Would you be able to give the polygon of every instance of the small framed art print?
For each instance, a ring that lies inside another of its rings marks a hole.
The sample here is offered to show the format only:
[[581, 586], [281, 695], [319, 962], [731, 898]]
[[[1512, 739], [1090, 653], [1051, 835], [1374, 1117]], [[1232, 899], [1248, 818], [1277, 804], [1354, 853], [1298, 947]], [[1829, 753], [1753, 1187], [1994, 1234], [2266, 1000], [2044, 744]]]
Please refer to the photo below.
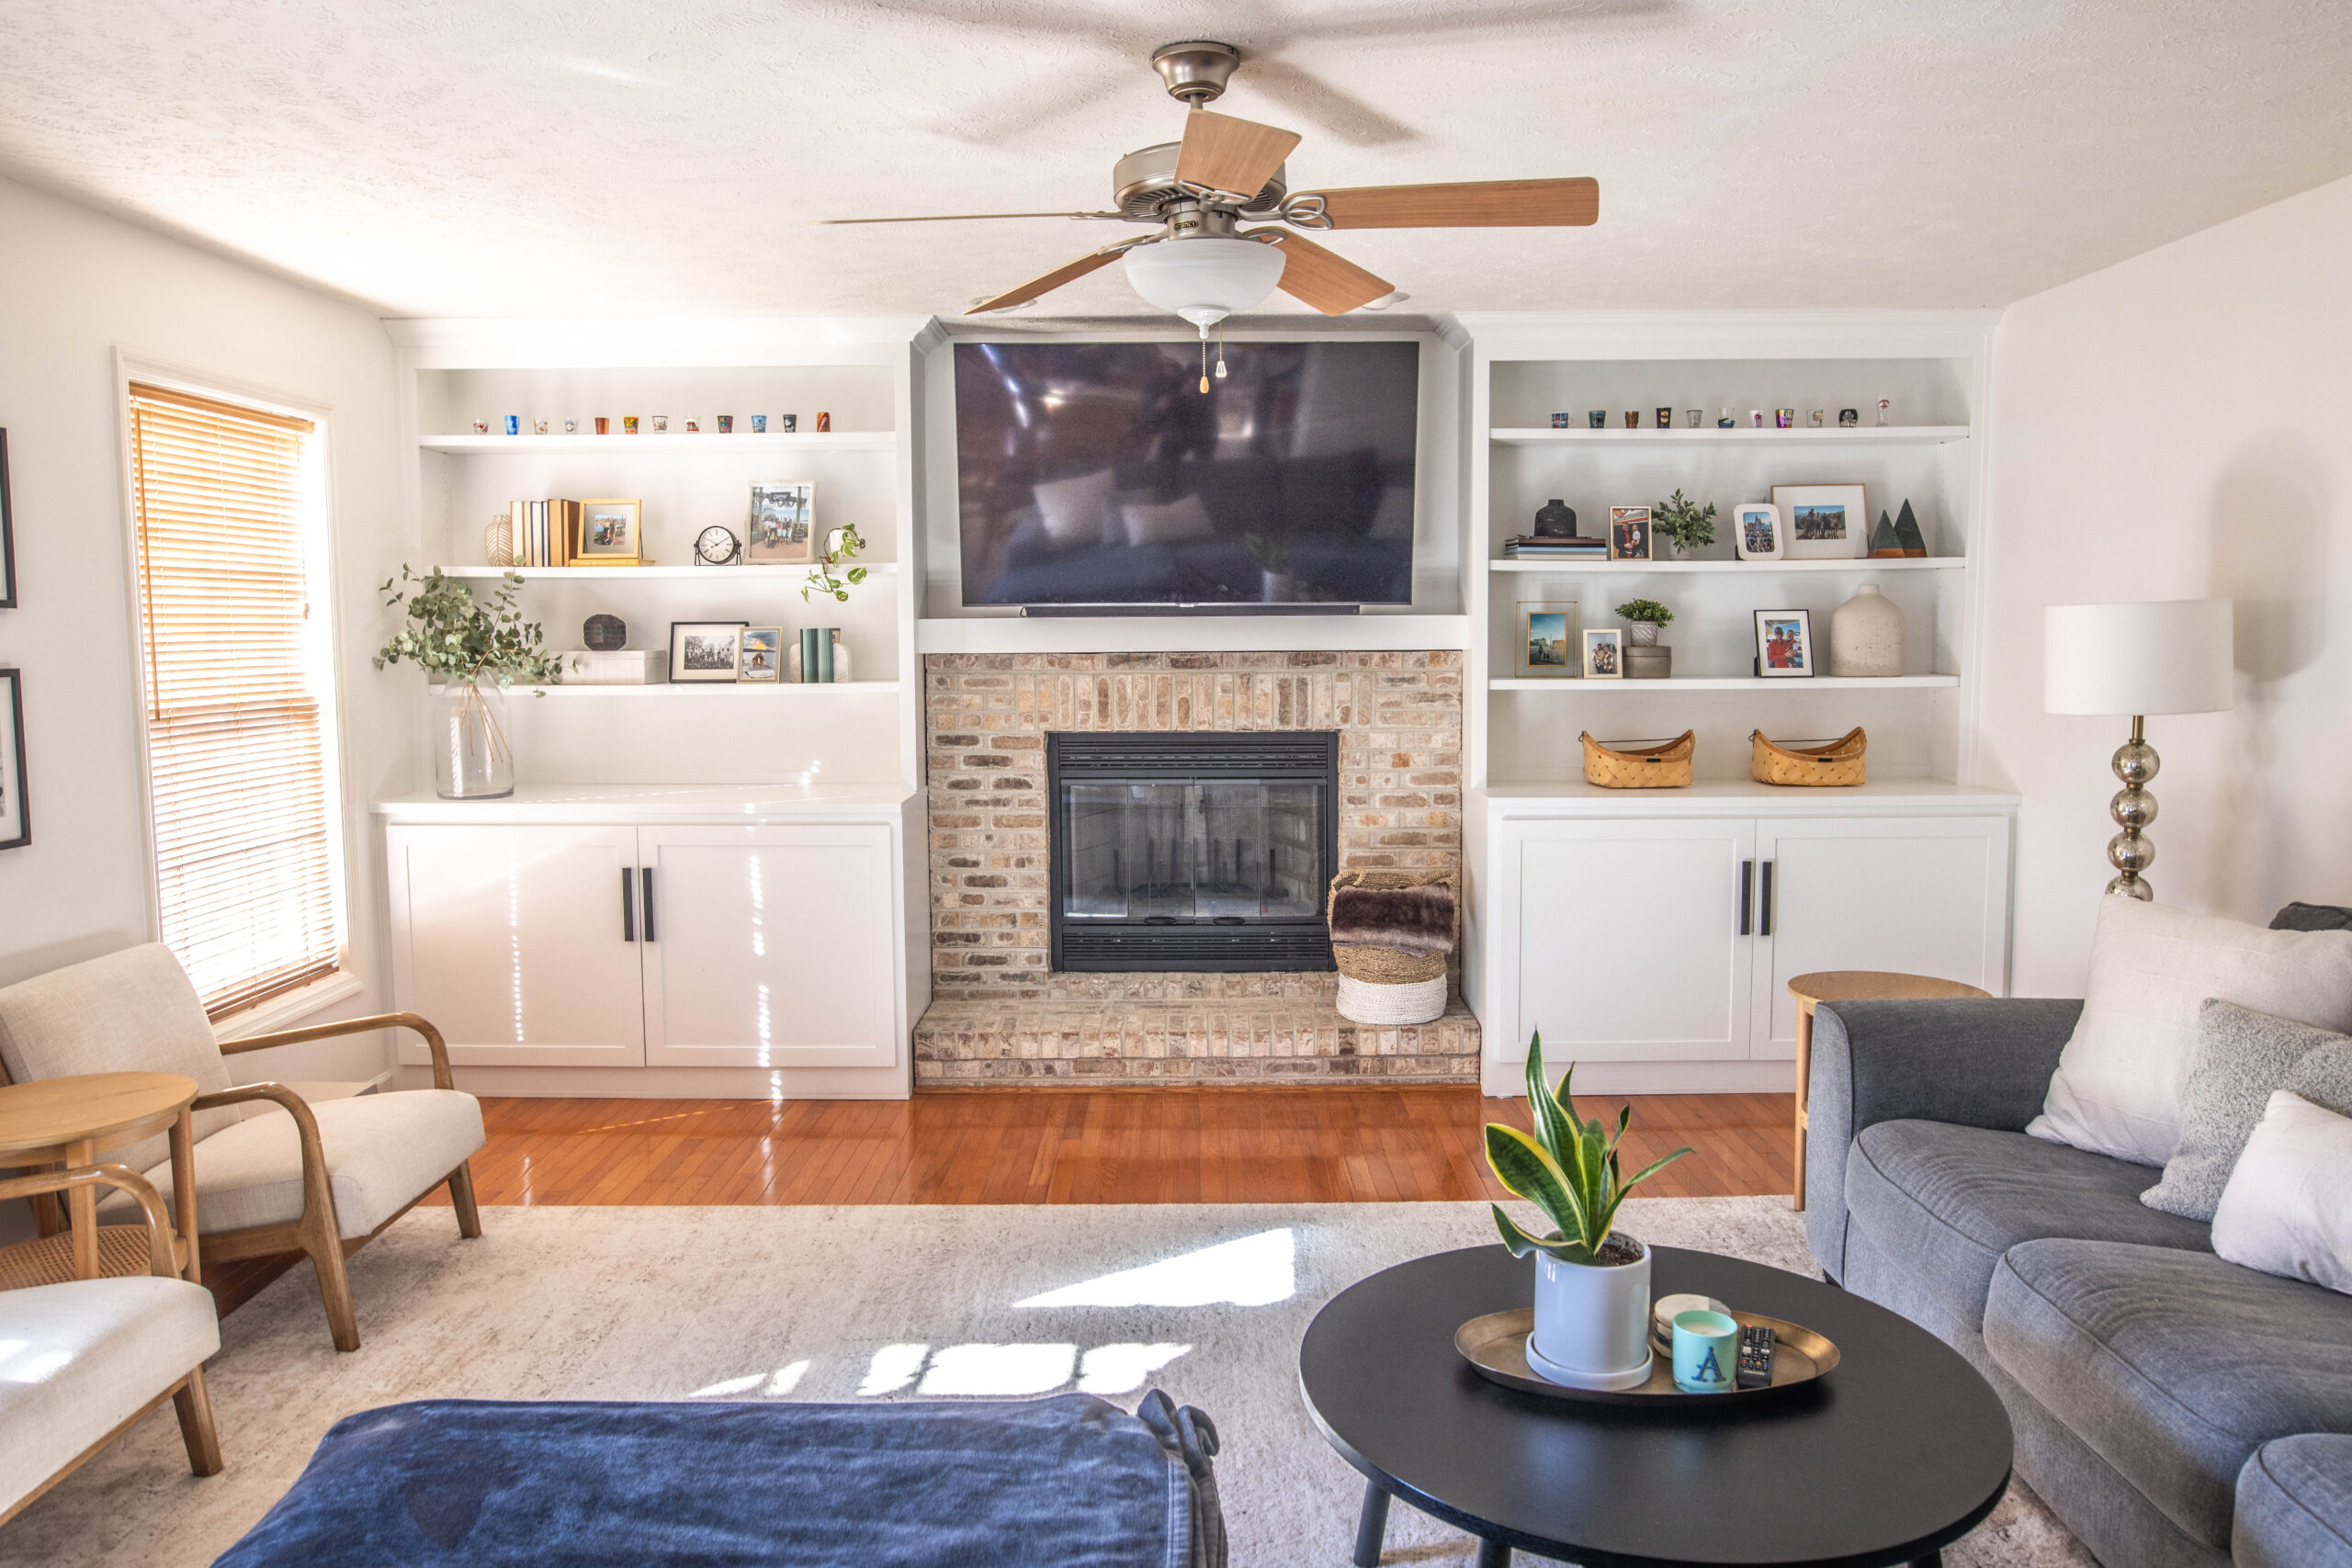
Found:
[[674, 622], [671, 624], [669, 679], [673, 682], [732, 682], [738, 679], [740, 636], [748, 624], [739, 620], [710, 622]]
[[1776, 561], [1783, 558], [1785, 546], [1780, 511], [1772, 502], [1741, 502], [1734, 505], [1730, 519], [1738, 557], [1742, 560]]
[[781, 627], [776, 626], [746, 626], [738, 635], [737, 680], [746, 682], [777, 682], [781, 680], [784, 662]]
[[794, 564], [810, 562], [813, 558], [813, 481], [755, 483], [751, 487], [751, 502], [743, 559], [751, 564]]
[[1517, 673], [1520, 678], [1573, 679], [1578, 674], [1578, 625], [1577, 602], [1520, 602], [1521, 636]]
[[0, 609], [17, 607], [17, 591], [13, 549], [13, 526], [10, 494], [6, 430], [0, 427]]
[[1761, 678], [1811, 678], [1816, 673], [1811, 639], [1809, 612], [1804, 609], [1755, 611], [1756, 673]]
[[0, 667], [0, 850], [25, 846], [30, 842], [29, 816], [27, 796], [27, 768], [20, 670]]
[[1860, 558], [1865, 553], [1869, 523], [1864, 485], [1837, 485], [1772, 486], [1771, 501], [1779, 509], [1785, 526], [1784, 556], [1791, 559]]
[[1586, 629], [1582, 634], [1582, 650], [1581, 671], [1583, 678], [1592, 680], [1622, 679], [1623, 675], [1623, 628]]
[[1652, 555], [1652, 508], [1646, 505], [1613, 505], [1609, 508], [1608, 539], [1610, 558], [1648, 560]]
[[579, 536], [571, 552], [572, 565], [637, 565], [642, 563], [642, 502], [635, 499], [597, 499], [580, 502]]

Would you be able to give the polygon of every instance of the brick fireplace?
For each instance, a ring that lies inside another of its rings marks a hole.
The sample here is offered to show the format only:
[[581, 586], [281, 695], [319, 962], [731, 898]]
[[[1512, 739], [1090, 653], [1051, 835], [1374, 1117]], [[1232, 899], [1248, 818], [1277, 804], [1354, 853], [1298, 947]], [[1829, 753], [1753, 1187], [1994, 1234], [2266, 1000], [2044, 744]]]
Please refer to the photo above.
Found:
[[1357, 1026], [1332, 1009], [1337, 976], [1328, 972], [1056, 972], [1051, 965], [1046, 738], [1050, 733], [1143, 734], [1330, 731], [1338, 737], [1337, 853], [1340, 868], [1453, 870], [1461, 867], [1462, 655], [1454, 651], [933, 654], [924, 658], [933, 1004], [914, 1031], [917, 1087], [1034, 1082], [1476, 1081], [1479, 1027], [1457, 1000], [1438, 1022], [1406, 1028]]

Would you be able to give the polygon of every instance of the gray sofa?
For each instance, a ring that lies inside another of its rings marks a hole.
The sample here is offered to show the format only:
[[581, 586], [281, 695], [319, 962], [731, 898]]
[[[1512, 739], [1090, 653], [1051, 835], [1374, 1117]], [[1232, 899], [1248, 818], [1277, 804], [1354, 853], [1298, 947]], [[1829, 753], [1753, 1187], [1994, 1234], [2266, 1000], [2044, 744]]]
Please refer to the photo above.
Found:
[[1806, 1224], [1814, 1254], [1832, 1279], [1928, 1327], [1968, 1357], [2004, 1398], [2017, 1433], [2017, 1470], [2108, 1568], [2352, 1568], [2352, 1297], [2235, 1266], [2212, 1254], [2209, 1226], [2144, 1207], [2137, 1198], [2159, 1172], [2025, 1136], [2082, 1007], [2076, 1000], [1840, 1001], [1817, 1010], [1812, 1054]]

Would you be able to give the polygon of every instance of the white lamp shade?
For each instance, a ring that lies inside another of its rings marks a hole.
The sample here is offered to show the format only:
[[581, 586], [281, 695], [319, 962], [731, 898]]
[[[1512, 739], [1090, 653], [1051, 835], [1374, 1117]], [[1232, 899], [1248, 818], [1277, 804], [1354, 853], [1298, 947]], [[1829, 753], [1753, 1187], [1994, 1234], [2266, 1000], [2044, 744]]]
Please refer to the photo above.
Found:
[[1256, 308], [1274, 290], [1283, 273], [1286, 260], [1278, 246], [1253, 241], [1222, 237], [1155, 242], [1125, 253], [1124, 265], [1130, 285], [1148, 303], [1181, 316], [1203, 329], [1230, 314]]
[[2233, 604], [2211, 599], [2047, 607], [2045, 614], [2045, 711], [2055, 714], [2132, 716], [2218, 711], [2233, 705]]

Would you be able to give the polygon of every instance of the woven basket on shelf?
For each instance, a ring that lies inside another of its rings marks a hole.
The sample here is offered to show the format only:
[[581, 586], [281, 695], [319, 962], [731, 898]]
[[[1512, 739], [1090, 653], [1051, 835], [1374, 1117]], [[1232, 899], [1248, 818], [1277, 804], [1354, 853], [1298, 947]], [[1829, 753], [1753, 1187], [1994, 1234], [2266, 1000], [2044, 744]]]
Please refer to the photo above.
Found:
[[1751, 777], [1757, 782], [1773, 785], [1823, 787], [1856, 786], [1866, 783], [1866, 733], [1858, 727], [1840, 739], [1817, 747], [1792, 749], [1776, 744], [1758, 731], [1752, 732]]
[[[1447, 1001], [1448, 953], [1412, 953], [1383, 946], [1333, 943], [1335, 965], [1340, 975], [1338, 1010], [1352, 1021], [1375, 1024], [1425, 1023], [1442, 1015]], [[1454, 905], [1453, 937], [1458, 946], [1460, 927], [1459, 874], [1348, 871], [1336, 875], [1327, 895], [1327, 921], [1330, 919], [1339, 891], [1346, 886], [1386, 889], [1442, 886], [1447, 889]]]
[[1607, 788], [1662, 788], [1689, 786], [1692, 781], [1692, 759], [1695, 752], [1695, 731], [1686, 731], [1679, 738], [1654, 747], [1623, 750], [1603, 745], [1586, 733], [1579, 735], [1583, 749], [1585, 779], [1590, 784]]

